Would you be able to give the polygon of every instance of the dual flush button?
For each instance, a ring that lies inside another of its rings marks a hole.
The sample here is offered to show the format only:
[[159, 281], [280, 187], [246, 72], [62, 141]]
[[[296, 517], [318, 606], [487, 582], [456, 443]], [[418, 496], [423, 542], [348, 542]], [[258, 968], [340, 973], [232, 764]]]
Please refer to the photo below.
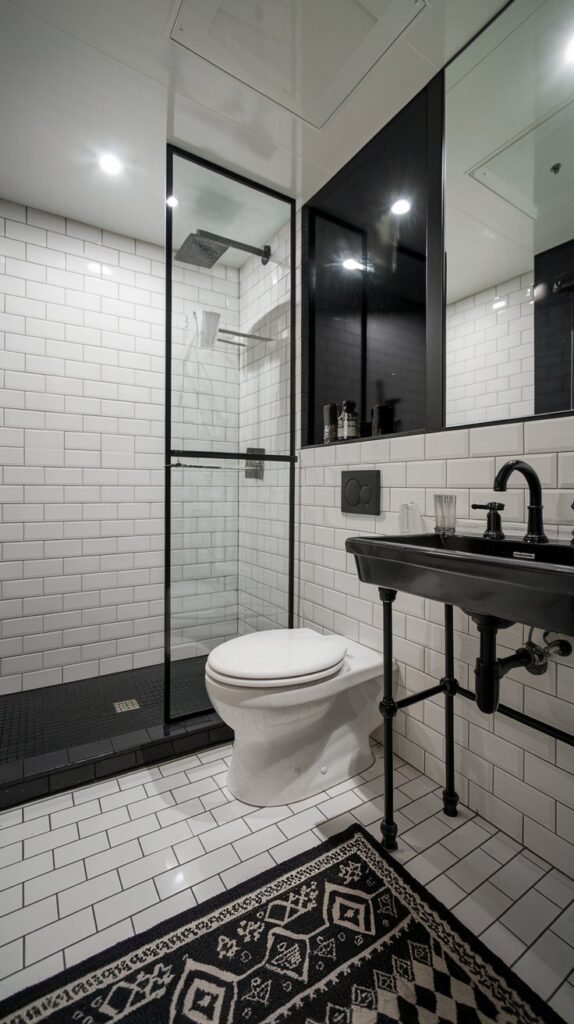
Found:
[[368, 471], [352, 470], [342, 472], [341, 501], [341, 511], [347, 514], [380, 515], [380, 470]]

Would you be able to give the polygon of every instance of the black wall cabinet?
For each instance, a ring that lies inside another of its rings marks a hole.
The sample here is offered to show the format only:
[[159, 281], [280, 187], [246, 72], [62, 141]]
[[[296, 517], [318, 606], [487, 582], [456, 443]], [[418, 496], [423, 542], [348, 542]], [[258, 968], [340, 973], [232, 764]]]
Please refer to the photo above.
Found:
[[[383, 406], [384, 431], [389, 434], [438, 429], [442, 426], [443, 365], [443, 258], [442, 199], [443, 77], [441, 73], [316, 194], [303, 210], [303, 446], [323, 442], [323, 405], [350, 399], [356, 402], [363, 436], [369, 436], [373, 406]], [[395, 206], [400, 199], [405, 212]]]

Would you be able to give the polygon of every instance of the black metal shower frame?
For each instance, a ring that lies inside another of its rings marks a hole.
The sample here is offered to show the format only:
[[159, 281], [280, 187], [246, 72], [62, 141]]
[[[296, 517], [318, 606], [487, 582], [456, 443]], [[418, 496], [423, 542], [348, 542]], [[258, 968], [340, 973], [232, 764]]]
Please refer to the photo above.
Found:
[[165, 510], [164, 579], [164, 718], [167, 725], [194, 717], [206, 711], [198, 711], [175, 716], [171, 715], [171, 474], [171, 461], [174, 457], [246, 460], [253, 459], [253, 455], [246, 452], [222, 452], [199, 449], [171, 449], [171, 436], [172, 308], [173, 218], [173, 208], [167, 201], [173, 193], [173, 172], [174, 158], [179, 157], [285, 203], [290, 213], [290, 355], [289, 455], [257, 455], [261, 461], [289, 464], [288, 582], [288, 628], [293, 628], [294, 620], [295, 489], [295, 466], [297, 459], [295, 452], [295, 382], [296, 360], [295, 334], [296, 286], [295, 268], [296, 254], [296, 204], [294, 199], [172, 144], [168, 144], [166, 156], [166, 280], [165, 301], [165, 370], [166, 378], [165, 413], [164, 506]]

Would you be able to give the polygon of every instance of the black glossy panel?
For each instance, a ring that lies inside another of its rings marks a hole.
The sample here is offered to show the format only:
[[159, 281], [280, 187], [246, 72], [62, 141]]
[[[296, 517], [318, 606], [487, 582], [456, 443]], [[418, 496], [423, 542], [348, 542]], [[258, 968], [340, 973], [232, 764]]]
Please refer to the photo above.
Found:
[[315, 221], [316, 284], [315, 293], [315, 358], [318, 371], [315, 382], [314, 433], [317, 440], [323, 440], [323, 405], [350, 399], [355, 402], [357, 410], [361, 410], [362, 336], [362, 314], [364, 290], [364, 276], [361, 272], [345, 270], [342, 265], [343, 260], [353, 259], [360, 265], [363, 261], [364, 235], [361, 231], [317, 214]]
[[[435, 327], [427, 329], [427, 292], [442, 291], [442, 271], [439, 260], [436, 278], [429, 279], [427, 253], [435, 252], [434, 237], [442, 238], [442, 218], [434, 215], [441, 196], [442, 79], [421, 92], [310, 200], [303, 219], [303, 344], [304, 348], [303, 397], [304, 444], [323, 443], [322, 405], [350, 398], [357, 402], [365, 436], [369, 434], [373, 407], [384, 406], [385, 433], [421, 430], [436, 421], [436, 409], [431, 418], [427, 368], [431, 352], [440, 364], [442, 339]], [[402, 216], [391, 211], [396, 199], [406, 199], [412, 206]], [[429, 181], [438, 182], [437, 196], [429, 196]], [[442, 396], [438, 394], [432, 400], [440, 410]], [[349, 260], [355, 261], [355, 266], [343, 266]]]
[[573, 349], [574, 327], [574, 239], [564, 244], [535, 256], [535, 300], [534, 312], [535, 334], [535, 413], [540, 414], [567, 411], [574, 407], [574, 370]]
[[357, 537], [346, 540], [346, 550], [354, 555], [360, 580], [390, 589], [408, 592], [460, 607], [471, 613], [489, 615], [574, 635], [574, 547], [565, 543], [525, 544], [519, 539], [492, 541], [477, 537], [429, 535], [391, 536], [383, 538]]

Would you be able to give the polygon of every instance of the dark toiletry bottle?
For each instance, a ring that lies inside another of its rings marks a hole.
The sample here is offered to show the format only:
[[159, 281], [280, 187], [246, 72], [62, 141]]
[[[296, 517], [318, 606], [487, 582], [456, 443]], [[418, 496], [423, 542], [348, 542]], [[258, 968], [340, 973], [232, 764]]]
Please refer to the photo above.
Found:
[[385, 403], [374, 406], [372, 410], [372, 436], [378, 436], [385, 435], [392, 432], [393, 428], [393, 406], [389, 403]]
[[338, 440], [354, 439], [359, 437], [359, 428], [358, 415], [356, 411], [356, 402], [348, 400], [342, 401], [338, 422], [338, 429], [337, 436]]
[[330, 403], [323, 406], [323, 421], [324, 425], [323, 434], [323, 440], [325, 444], [332, 443], [337, 440], [337, 424], [338, 420], [337, 411], [337, 407], [335, 403]]

